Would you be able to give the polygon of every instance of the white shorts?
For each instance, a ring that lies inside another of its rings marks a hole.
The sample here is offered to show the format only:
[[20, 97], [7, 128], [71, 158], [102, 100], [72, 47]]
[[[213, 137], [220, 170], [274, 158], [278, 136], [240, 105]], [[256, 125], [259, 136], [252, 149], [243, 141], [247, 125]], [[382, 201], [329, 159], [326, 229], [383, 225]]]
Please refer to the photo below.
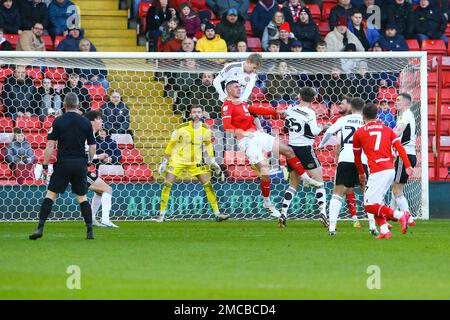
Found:
[[394, 181], [395, 173], [395, 169], [388, 169], [390, 170], [385, 170], [371, 174], [369, 176], [364, 194], [364, 205], [379, 204], [384, 204], [384, 199], [386, 194], [389, 190], [391, 186]]
[[249, 160], [250, 164], [256, 164], [266, 159], [263, 152], [271, 152], [273, 148], [273, 145], [275, 141], [275, 137], [263, 132], [255, 131], [251, 137], [245, 137], [238, 141], [238, 145], [239, 149], [244, 152]]

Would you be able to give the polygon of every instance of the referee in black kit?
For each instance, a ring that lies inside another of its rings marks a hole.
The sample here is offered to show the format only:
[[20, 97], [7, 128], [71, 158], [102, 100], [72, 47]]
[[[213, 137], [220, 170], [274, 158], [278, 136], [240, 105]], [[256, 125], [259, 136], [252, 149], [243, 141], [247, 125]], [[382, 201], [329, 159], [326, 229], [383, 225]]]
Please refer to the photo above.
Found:
[[[38, 228], [29, 237], [30, 240], [35, 240], [42, 237], [45, 222], [51, 212], [52, 207], [57, 195], [65, 192], [69, 183], [71, 184], [73, 193], [77, 194], [77, 200], [80, 205], [81, 213], [84, 219], [87, 229], [87, 235], [86, 239], [94, 239], [92, 227], [92, 217], [91, 208], [86, 195], [88, 190], [87, 179], [88, 162], [95, 156], [96, 144], [91, 123], [88, 119], [80, 115], [79, 106], [79, 101], [77, 95], [73, 93], [68, 93], [65, 97], [64, 102], [65, 114], [56, 118], [53, 123], [51, 128], [48, 133], [48, 141], [44, 153], [43, 172], [43, 176], [47, 176], [48, 164], [57, 142], [58, 148], [57, 161], [54, 166], [54, 171], [50, 179], [46, 196], [42, 203], [40, 210]], [[89, 147], [89, 161], [86, 154], [86, 140]]]

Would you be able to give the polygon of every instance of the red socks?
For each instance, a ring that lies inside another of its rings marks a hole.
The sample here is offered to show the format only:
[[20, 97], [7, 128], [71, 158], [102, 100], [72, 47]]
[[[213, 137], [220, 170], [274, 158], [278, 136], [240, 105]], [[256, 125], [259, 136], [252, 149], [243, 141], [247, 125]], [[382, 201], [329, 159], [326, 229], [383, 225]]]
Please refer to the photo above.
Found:
[[374, 204], [370, 205], [366, 205], [365, 207], [365, 211], [369, 213], [374, 214], [375, 218], [377, 217], [384, 218], [393, 219], [395, 220], [394, 215], [394, 210], [391, 208], [387, 206], [378, 204]]
[[378, 226], [381, 226], [387, 223], [386, 218], [377, 216], [374, 216], [374, 218]]
[[302, 175], [305, 173], [305, 170], [300, 161], [297, 157], [292, 157], [294, 158], [287, 159], [288, 164], [301, 176]]
[[355, 216], [356, 216], [357, 212], [356, 211], [356, 200], [355, 195], [352, 191], [352, 193], [347, 193], [346, 196], [347, 205], [349, 210], [352, 217]]
[[261, 186], [261, 190], [263, 197], [269, 197], [270, 193], [270, 180], [267, 181], [263, 179], [260, 179]]

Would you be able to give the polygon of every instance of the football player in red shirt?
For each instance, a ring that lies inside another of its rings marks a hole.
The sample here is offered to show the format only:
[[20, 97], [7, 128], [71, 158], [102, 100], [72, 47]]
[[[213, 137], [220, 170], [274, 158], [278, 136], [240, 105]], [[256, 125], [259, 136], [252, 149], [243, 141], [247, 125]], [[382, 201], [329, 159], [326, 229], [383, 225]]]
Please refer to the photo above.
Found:
[[258, 107], [250, 105], [246, 102], [241, 100], [241, 86], [237, 81], [231, 80], [226, 85], [226, 89], [228, 96], [223, 105], [222, 112], [223, 125], [225, 130], [233, 133], [238, 140], [238, 146], [241, 151], [244, 151], [249, 160], [250, 164], [255, 167], [261, 177], [261, 189], [264, 200], [263, 207], [271, 212], [272, 216], [279, 218], [280, 213], [271, 202], [269, 197], [270, 193], [270, 166], [263, 152], [271, 152], [274, 154], [281, 154], [285, 156], [289, 164], [298, 174], [304, 182], [305, 186], [321, 187], [324, 184], [311, 178], [305, 171], [299, 160], [295, 155], [292, 148], [278, 141], [275, 137], [263, 132], [259, 120], [255, 115], [269, 115], [284, 114], [285, 110], [279, 110], [269, 107]]
[[365, 125], [355, 132], [353, 140], [355, 163], [358, 170], [361, 187], [366, 186], [366, 178], [363, 167], [361, 157], [363, 151], [367, 157], [370, 173], [364, 193], [364, 207], [366, 212], [374, 215], [377, 223], [380, 227], [380, 233], [377, 238], [390, 238], [391, 236], [386, 219], [399, 220], [401, 225], [403, 235], [407, 231], [410, 212], [406, 211], [396, 211], [384, 204], [384, 198], [394, 180], [395, 174], [392, 147], [394, 147], [403, 161], [408, 175], [412, 175], [414, 172], [405, 150], [400, 141], [392, 129], [377, 121], [377, 107], [373, 104], [367, 104], [363, 109], [363, 117]]

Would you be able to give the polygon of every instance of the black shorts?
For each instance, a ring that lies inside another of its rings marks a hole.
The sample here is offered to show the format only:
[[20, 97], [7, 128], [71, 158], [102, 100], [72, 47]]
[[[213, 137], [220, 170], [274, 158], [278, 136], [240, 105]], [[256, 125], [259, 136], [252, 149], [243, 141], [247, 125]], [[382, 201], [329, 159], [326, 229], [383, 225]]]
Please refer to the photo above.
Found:
[[88, 188], [98, 179], [98, 175], [95, 174], [95, 173], [88, 171], [87, 174], [87, 180]]
[[[305, 170], [310, 170], [315, 169], [322, 166], [321, 165], [321, 164], [317, 157], [315, 152], [312, 146], [290, 146], [293, 150], [295, 154], [295, 155], [300, 161]], [[288, 168], [289, 172], [294, 170], [288, 163]]]
[[86, 195], [88, 190], [87, 177], [87, 163], [85, 159], [81, 160], [76, 159], [72, 160], [67, 160], [60, 162], [55, 163], [54, 167], [54, 171], [51, 176], [50, 181], [48, 186], [48, 190], [57, 193], [64, 193], [66, 190], [69, 183], [71, 184], [72, 188], [72, 192], [80, 196]]
[[[352, 188], [359, 185], [359, 175], [355, 163], [349, 162], [340, 162], [337, 167], [335, 177], [335, 185], [343, 185], [348, 188]], [[367, 177], [368, 175], [368, 169], [367, 165], [363, 165]]]
[[[408, 180], [408, 176], [406, 173], [405, 167], [403, 162], [401, 158], [398, 156], [395, 162], [395, 177], [394, 182], [402, 184], [406, 184]], [[408, 154], [408, 158], [413, 168], [417, 165], [417, 160], [416, 155], [412, 155]]]

